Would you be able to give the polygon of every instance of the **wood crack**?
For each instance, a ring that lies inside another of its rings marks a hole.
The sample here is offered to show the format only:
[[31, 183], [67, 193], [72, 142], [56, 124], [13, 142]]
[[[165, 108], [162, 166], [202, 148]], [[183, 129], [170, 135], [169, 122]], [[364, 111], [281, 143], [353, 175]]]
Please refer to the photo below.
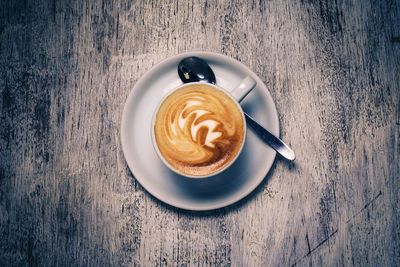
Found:
[[[294, 266], [300, 261], [309, 256], [315, 251], [319, 248], [329, 240], [339, 231], [339, 226], [336, 230], [329, 235], [316, 246], [315, 247], [311, 249], [310, 243], [309, 240], [308, 233], [306, 233], [305, 239], [306, 239], [308, 250], [307, 254], [304, 255], [304, 256], [297, 260], [291, 265], [292, 267]], [[362, 209], [361, 209], [354, 215], [349, 219], [347, 220], [345, 224], [347, 224], [353, 219], [363, 212], [366, 209], [374, 203], [377, 199], [383, 195], [382, 191], [378, 191], [380, 192], [372, 199], [367, 203], [366, 203]]]
[[360, 214], [371, 205], [381, 196], [382, 196], [382, 191], [379, 191], [379, 192], [374, 198], [364, 205], [365, 206], [349, 219], [346, 222], [347, 225], [349, 222]]

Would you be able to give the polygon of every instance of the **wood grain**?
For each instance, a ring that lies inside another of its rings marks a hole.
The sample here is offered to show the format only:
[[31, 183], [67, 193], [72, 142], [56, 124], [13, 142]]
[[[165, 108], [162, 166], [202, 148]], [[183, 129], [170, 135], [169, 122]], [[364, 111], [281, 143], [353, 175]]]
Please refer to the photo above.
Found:
[[[400, 142], [400, 1], [177, 1], [120, 1], [116, 0], [70, 1], [55, 0], [21, 1], [3, 1], [0, 6], [0, 266], [312, 266], [400, 266], [400, 260]], [[249, 197], [230, 207], [207, 213], [191, 213], [167, 206], [148, 194], [137, 182], [128, 168], [122, 153], [120, 141], [120, 120], [124, 103], [132, 87], [147, 70], [166, 57], [192, 50], [213, 51], [233, 57], [253, 69], [268, 86], [278, 109], [282, 138], [290, 144], [298, 156], [294, 164], [278, 158], [266, 179]]]

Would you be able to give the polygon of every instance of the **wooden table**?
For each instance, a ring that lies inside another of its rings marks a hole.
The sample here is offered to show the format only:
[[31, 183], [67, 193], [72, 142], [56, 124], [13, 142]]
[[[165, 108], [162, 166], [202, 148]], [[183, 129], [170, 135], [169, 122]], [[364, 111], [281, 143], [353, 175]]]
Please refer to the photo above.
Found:
[[[400, 1], [394, 1], [116, 1], [109, 0], [99, 1], [4, 1], [0, 6], [0, 266], [305, 266], [400, 266], [400, 260], [400, 33]], [[233, 206], [206, 213], [189, 213], [161, 203], [144, 190], [127, 167], [120, 144], [120, 121], [124, 103], [131, 89], [142, 75], [159, 61], [178, 53], [193, 50], [218, 52], [235, 58], [251, 68], [267, 85], [277, 106], [281, 128], [281, 137], [288, 142], [298, 155], [294, 164], [278, 158], [262, 184], [249, 196]]]

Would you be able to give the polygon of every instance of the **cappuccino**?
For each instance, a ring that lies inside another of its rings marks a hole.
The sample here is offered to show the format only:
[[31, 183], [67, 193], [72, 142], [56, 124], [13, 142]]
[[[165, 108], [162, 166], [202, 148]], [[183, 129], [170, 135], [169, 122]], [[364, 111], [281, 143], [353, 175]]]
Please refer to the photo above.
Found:
[[215, 173], [223, 169], [235, 159], [243, 146], [245, 135], [245, 125], [243, 114], [238, 104], [231, 96], [214, 86], [208, 84], [196, 83], [186, 85], [176, 90], [162, 101], [155, 116], [153, 124], [153, 132], [155, 141], [160, 154], [171, 167], [183, 175], [194, 176], [203, 176]]

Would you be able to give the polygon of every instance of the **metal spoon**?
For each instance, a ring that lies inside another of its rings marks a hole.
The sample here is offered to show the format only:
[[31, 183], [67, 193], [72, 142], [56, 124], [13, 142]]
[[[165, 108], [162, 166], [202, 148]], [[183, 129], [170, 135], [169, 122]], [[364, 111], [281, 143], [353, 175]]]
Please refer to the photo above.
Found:
[[[214, 84], [216, 83], [215, 75], [208, 63], [202, 59], [197, 57], [187, 57], [180, 61], [178, 65], [178, 74], [183, 83], [198, 82], [206, 82]], [[261, 139], [280, 154], [280, 155], [289, 160], [295, 160], [295, 155], [293, 150], [280, 139], [272, 134], [247, 114], [244, 112], [247, 123]]]

